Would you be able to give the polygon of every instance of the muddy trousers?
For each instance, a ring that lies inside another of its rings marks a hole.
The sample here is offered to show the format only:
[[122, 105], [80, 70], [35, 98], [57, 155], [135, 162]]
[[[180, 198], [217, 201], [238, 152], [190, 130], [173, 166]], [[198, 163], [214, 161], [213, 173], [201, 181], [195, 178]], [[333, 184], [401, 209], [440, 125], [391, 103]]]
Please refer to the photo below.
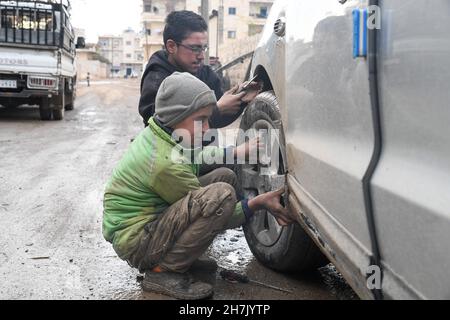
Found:
[[166, 210], [159, 219], [146, 225], [138, 249], [129, 259], [129, 263], [143, 272], [158, 266], [165, 270], [180, 273], [187, 272], [191, 266], [207, 249], [218, 234], [225, 230], [230, 218], [233, 214], [237, 202], [235, 189], [236, 181], [236, 176], [233, 171], [225, 168], [220, 168], [204, 176], [199, 179], [203, 188], [192, 192]]

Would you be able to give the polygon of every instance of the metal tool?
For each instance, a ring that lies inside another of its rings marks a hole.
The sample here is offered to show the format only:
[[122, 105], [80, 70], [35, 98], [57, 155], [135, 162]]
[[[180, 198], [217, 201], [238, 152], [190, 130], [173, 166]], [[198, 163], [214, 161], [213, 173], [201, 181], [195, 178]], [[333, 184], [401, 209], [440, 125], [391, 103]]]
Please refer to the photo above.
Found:
[[252, 83], [253, 82], [258, 79], [259, 75], [257, 73], [253, 78], [249, 80], [247, 84], [240, 89], [242, 90], [238, 90], [240, 91], [235, 94], [239, 94], [247, 90]]
[[231, 270], [223, 270], [220, 272], [220, 276], [225, 280], [232, 283], [249, 283], [261, 286], [267, 288], [283, 292], [292, 294], [294, 292], [293, 291], [281, 288], [271, 285], [264, 283], [258, 281], [252, 280], [246, 275], [241, 274]]

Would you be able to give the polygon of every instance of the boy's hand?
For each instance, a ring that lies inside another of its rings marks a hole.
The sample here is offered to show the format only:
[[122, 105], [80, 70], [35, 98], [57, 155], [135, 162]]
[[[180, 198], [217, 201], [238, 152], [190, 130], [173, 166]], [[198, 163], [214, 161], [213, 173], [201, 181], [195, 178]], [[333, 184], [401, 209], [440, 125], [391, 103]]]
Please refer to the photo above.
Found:
[[239, 88], [238, 92], [239, 92], [246, 86], [245, 90], [245, 94], [242, 98], [241, 101], [245, 103], [251, 103], [262, 90], [262, 84], [257, 82], [253, 82], [249, 83], [250, 82], [244, 82]]
[[217, 104], [220, 112], [223, 115], [228, 115], [232, 116], [236, 114], [241, 111], [241, 108], [242, 100], [247, 93], [243, 92], [238, 94], [234, 94], [238, 91], [239, 87], [238, 86], [234, 86], [233, 88], [226, 92], [224, 94]]
[[275, 217], [277, 221], [280, 226], [287, 226], [295, 222], [289, 215], [288, 210], [281, 205], [281, 197], [285, 192], [284, 188], [277, 191], [267, 193], [260, 195], [253, 199], [249, 200], [248, 204], [250, 209], [255, 213], [260, 210], [267, 210]]
[[256, 137], [243, 144], [239, 146], [234, 149], [234, 158], [237, 159], [243, 159], [248, 160], [250, 157], [250, 155], [256, 155], [255, 159], [257, 159], [258, 155], [257, 151], [263, 151], [265, 147], [265, 144], [261, 141], [259, 137]]

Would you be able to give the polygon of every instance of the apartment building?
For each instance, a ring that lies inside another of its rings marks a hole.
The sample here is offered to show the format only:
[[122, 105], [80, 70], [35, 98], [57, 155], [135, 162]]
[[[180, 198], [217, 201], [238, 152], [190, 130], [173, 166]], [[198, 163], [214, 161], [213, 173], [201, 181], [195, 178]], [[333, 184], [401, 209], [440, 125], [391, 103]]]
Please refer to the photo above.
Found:
[[124, 31], [120, 36], [112, 35], [100, 36], [98, 42], [98, 49], [100, 54], [105, 58], [111, 62], [111, 73], [113, 77], [137, 77], [141, 75], [143, 71], [144, 55], [141, 45], [141, 35], [130, 29]]
[[141, 40], [141, 46], [143, 50], [145, 64], [154, 53], [164, 48], [163, 37], [163, 33], [165, 25], [165, 20], [168, 14], [173, 11], [184, 10], [186, 9], [186, 0], [143, 0], [142, 7], [141, 21], [142, 21], [144, 35]]

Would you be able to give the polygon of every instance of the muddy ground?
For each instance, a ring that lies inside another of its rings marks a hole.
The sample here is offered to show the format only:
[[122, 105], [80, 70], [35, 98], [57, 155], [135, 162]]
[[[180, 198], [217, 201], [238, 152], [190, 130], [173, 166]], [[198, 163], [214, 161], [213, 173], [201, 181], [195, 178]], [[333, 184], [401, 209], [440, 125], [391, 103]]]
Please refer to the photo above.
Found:
[[[78, 95], [74, 111], [66, 112], [65, 119], [59, 122], [40, 122], [37, 107], [23, 106], [14, 110], [0, 109], [0, 299], [168, 299], [163, 296], [145, 293], [140, 288], [138, 272], [116, 257], [112, 247], [102, 238], [102, 200], [104, 187], [114, 167], [130, 143], [143, 127], [137, 108], [139, 96], [139, 83], [135, 80], [116, 80], [112, 81], [93, 82], [89, 88], [83, 83], [79, 84]], [[207, 280], [215, 283], [215, 299], [356, 299], [355, 295], [331, 265], [305, 276], [290, 276], [279, 274], [265, 268], [255, 260], [248, 248], [241, 230], [232, 230], [219, 236], [208, 251], [209, 256], [217, 260], [220, 267], [234, 269], [248, 274], [250, 278], [293, 291], [292, 295], [250, 284], [230, 284], [213, 275], [206, 276]]]

